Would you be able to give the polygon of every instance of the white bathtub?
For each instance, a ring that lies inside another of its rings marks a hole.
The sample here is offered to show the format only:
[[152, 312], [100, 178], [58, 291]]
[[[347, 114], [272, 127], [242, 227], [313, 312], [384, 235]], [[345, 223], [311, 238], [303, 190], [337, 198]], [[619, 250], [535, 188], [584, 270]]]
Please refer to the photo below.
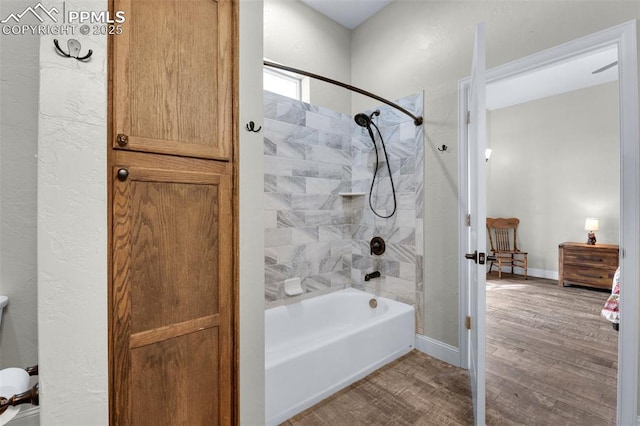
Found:
[[[268, 426], [279, 424], [337, 391], [360, 379], [387, 363], [413, 350], [415, 339], [414, 308], [409, 305], [350, 288], [288, 305], [265, 310], [266, 422]], [[377, 308], [371, 308], [368, 303], [374, 296], [377, 301]]]

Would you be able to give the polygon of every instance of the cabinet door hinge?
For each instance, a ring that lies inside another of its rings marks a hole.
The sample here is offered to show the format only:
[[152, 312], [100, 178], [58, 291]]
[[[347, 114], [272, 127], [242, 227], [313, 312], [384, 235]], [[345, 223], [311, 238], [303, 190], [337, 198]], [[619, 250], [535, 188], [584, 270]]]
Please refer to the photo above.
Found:
[[469, 214], [467, 214], [466, 219], [466, 226], [469, 227], [471, 226], [471, 215]]
[[471, 318], [470, 316], [466, 316], [465, 321], [465, 326], [467, 330], [471, 330]]
[[470, 123], [470, 118], [471, 116], [470, 111], [467, 111], [466, 114], [466, 124], [469, 125]]

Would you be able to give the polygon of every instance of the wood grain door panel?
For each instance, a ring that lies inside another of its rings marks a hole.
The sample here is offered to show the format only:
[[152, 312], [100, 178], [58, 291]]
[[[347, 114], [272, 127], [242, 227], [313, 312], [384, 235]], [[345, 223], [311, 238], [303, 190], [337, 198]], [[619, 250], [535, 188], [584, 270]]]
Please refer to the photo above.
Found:
[[[227, 123], [231, 123], [233, 86], [232, 81], [232, 0], [115, 0], [115, 10], [124, 11], [127, 18], [123, 26], [123, 34], [112, 37], [114, 54], [114, 139], [113, 148], [224, 160], [230, 160], [232, 135]], [[126, 145], [118, 144], [117, 137], [120, 133], [129, 137]]]
[[212, 328], [170, 339], [153, 345], [142, 346], [133, 350], [131, 354], [133, 375], [132, 382], [133, 395], [144, 395], [144, 398], [135, 397], [132, 401], [132, 425], [209, 425], [216, 424], [215, 419], [219, 419], [218, 373], [219, 367], [218, 342], [217, 329]]
[[[232, 300], [231, 201], [230, 176], [225, 174], [146, 168], [125, 165], [113, 168], [113, 246], [112, 325], [113, 383], [118, 384], [112, 395], [116, 424], [174, 424], [197, 425], [230, 424], [232, 416]], [[119, 170], [129, 171], [125, 180], [118, 179]]]
[[[136, 278], [131, 285], [131, 297], [133, 306], [144, 308], [133, 310], [131, 317], [131, 331], [135, 333], [217, 313], [218, 273], [217, 213], [219, 200], [219, 184], [205, 185], [185, 183], [135, 181], [131, 183], [132, 205], [137, 206], [132, 212], [132, 273]], [[200, 303], [202, 299], [209, 300], [209, 304]], [[194, 234], [193, 230], [201, 231]]]

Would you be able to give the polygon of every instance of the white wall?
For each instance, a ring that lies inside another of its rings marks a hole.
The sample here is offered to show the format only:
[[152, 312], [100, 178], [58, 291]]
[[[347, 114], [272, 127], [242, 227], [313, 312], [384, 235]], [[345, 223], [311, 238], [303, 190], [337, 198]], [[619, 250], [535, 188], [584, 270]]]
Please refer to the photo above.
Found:
[[[107, 290], [107, 123], [106, 36], [79, 36], [84, 51], [91, 48], [94, 52], [90, 61], [85, 63], [59, 56], [53, 48], [53, 36], [42, 36], [40, 48], [40, 108], [38, 150], [38, 307], [41, 423], [45, 425], [108, 425]], [[66, 0], [66, 10], [107, 10], [107, 0]], [[67, 37], [58, 37], [65, 47]], [[47, 8], [58, 3], [43, 2]]]
[[262, 51], [262, 34], [263, 4], [262, 0], [242, 0], [240, 4], [240, 133], [239, 169], [240, 191], [240, 314], [239, 322], [240, 328], [240, 425], [262, 425], [265, 419], [264, 362], [264, 230], [263, 218], [264, 204], [263, 200], [264, 180], [263, 132], [255, 133], [244, 131], [244, 125], [252, 120], [259, 126], [263, 126]]
[[[0, 331], [0, 368], [13, 367], [24, 367], [37, 364], [37, 339], [36, 228], [37, 166], [36, 162], [38, 127], [39, 36], [27, 35], [0, 35], [0, 294], [9, 296], [10, 302], [3, 319]], [[9, 13], [21, 13], [31, 2], [27, 0], [3, 0], [0, 4], [0, 19], [4, 19]]]
[[[38, 179], [38, 280], [39, 319], [43, 424], [85, 425], [89, 418], [92, 424], [107, 424], [106, 271], [106, 110], [104, 106], [106, 91], [105, 44], [102, 38], [90, 40], [95, 56], [93, 63], [83, 64], [56, 56], [51, 47], [51, 38], [44, 37], [39, 54], [42, 62]], [[457, 299], [456, 195], [457, 80], [468, 75], [474, 24], [482, 19], [488, 23], [489, 66], [497, 65], [640, 16], [640, 2], [441, 2], [397, 0], [353, 32], [352, 84], [393, 99], [425, 89], [425, 208], [426, 274], [425, 288], [426, 334], [457, 347]], [[262, 333], [259, 314], [251, 313], [258, 301], [244, 302], [242, 292], [249, 290], [245, 281], [241, 287], [241, 370], [258, 377], [264, 366], [262, 359], [243, 358], [245, 337]], [[260, 381], [252, 391], [247, 380], [241, 379], [241, 414], [249, 425], [262, 408]], [[241, 248], [241, 273], [256, 277], [263, 273], [243, 263], [257, 260], [255, 252], [245, 253], [246, 245]], [[367, 100], [353, 97], [353, 110], [365, 109]], [[447, 154], [441, 154], [434, 148], [445, 143], [452, 148]], [[243, 105], [241, 125], [253, 117]], [[262, 107], [261, 98], [256, 94], [249, 101]], [[98, 1], [96, 10], [106, 9], [106, 1]], [[243, 179], [260, 179], [249, 171]], [[72, 410], [68, 409], [71, 398], [78, 398]], [[242, 90], [251, 90], [243, 76]], [[250, 147], [262, 153], [262, 144]], [[259, 280], [256, 291], [263, 298]], [[331, 77], [349, 80], [326, 72]], [[241, 144], [251, 142], [243, 137]]]
[[546, 272], [544, 276], [558, 276], [558, 244], [565, 241], [586, 242], [585, 217], [599, 218], [600, 230], [596, 232], [598, 243], [619, 244], [620, 208], [619, 126], [618, 121], [618, 83], [613, 82], [493, 111], [488, 114], [489, 128], [489, 145], [494, 149], [488, 165], [488, 179], [487, 216], [492, 217], [518, 217], [521, 221], [518, 231], [520, 249], [528, 252], [529, 269]]
[[[352, 38], [352, 84], [361, 87], [372, 87], [379, 95], [392, 99], [425, 89], [425, 335], [454, 346], [458, 346], [457, 253], [457, 161], [455, 148], [457, 144], [457, 82], [469, 74], [475, 25], [482, 20], [487, 25], [487, 66], [493, 67], [635, 18], [640, 18], [640, 1], [581, 1], [559, 2], [525, 1], [426, 1], [397, 0], [353, 31]], [[353, 96], [352, 109], [359, 110], [372, 105], [367, 99]], [[444, 144], [450, 147], [447, 153], [440, 153], [435, 148]]]
[[[43, 337], [40, 346], [40, 369], [42, 424], [87, 425], [108, 424], [107, 351], [107, 274], [106, 99], [106, 38], [82, 38], [83, 45], [94, 50], [93, 59], [87, 64], [59, 57], [53, 50], [51, 38], [43, 36], [40, 53], [41, 70], [38, 187], [39, 331]], [[252, 212], [262, 211], [262, 134], [242, 132], [240, 136], [240, 202], [242, 214], [240, 220], [240, 416], [242, 425], [258, 425], [264, 421], [264, 309], [263, 224]], [[242, 0], [241, 5], [241, 129], [247, 121], [262, 122], [262, 0]], [[87, 2], [79, 0], [80, 6], [67, 0], [67, 7], [85, 10], [106, 10], [106, 1]]]
[[[264, 56], [268, 59], [289, 66], [337, 80], [348, 84], [351, 76], [350, 61], [350, 43], [351, 31], [297, 0], [264, 0]], [[351, 96], [348, 90], [313, 79], [310, 79], [310, 103], [348, 114], [351, 114]]]

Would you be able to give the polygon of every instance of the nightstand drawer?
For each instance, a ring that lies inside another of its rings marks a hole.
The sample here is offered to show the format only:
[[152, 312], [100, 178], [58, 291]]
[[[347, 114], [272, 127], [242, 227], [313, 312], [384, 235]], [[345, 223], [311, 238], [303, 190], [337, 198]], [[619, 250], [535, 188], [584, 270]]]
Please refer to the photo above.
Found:
[[609, 271], [601, 269], [583, 268], [576, 266], [569, 267], [565, 266], [563, 277], [565, 283], [571, 283], [602, 288], [611, 288], [612, 281], [615, 271], [613, 273]]
[[564, 254], [564, 261], [565, 265], [579, 265], [588, 268], [617, 268], [618, 260], [618, 255], [617, 251], [608, 250], [590, 251], [570, 247], [565, 249]]
[[559, 270], [558, 285], [563, 286], [566, 284], [573, 284], [591, 287], [610, 289], [613, 277], [618, 266], [619, 258], [619, 249], [617, 245], [609, 245], [605, 244], [593, 245], [589, 245], [582, 243], [571, 243], [567, 242], [559, 245]]

